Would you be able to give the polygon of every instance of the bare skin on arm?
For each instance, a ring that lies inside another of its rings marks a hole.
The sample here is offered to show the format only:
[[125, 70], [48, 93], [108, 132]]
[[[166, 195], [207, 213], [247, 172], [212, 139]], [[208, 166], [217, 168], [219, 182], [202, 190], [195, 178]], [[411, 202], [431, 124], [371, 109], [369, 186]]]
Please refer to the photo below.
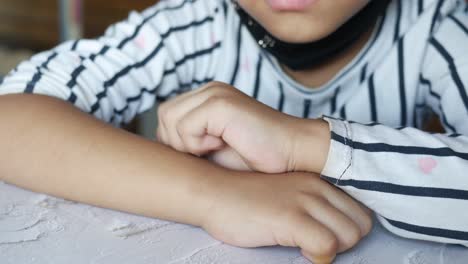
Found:
[[324, 262], [331, 262], [336, 253], [350, 248], [369, 232], [371, 223], [368, 211], [346, 195], [316, 177], [302, 173], [268, 175], [251, 172], [239, 172], [228, 170], [196, 157], [175, 151], [156, 142], [150, 141], [103, 123], [60, 100], [44, 96], [23, 94], [0, 96], [0, 145], [0, 179], [27, 189], [97, 206], [189, 224], [202, 227], [216, 238], [233, 245], [247, 247], [273, 245], [298, 246], [309, 259]]

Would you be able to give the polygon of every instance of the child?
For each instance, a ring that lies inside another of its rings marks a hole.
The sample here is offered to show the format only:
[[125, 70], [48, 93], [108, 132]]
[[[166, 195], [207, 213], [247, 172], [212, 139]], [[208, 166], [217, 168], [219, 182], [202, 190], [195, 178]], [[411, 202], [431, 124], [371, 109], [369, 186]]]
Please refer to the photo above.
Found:
[[[1, 141], [1, 176], [5, 181], [30, 189], [100, 206], [201, 226], [216, 238], [233, 245], [249, 247], [270, 245], [299, 246], [306, 257], [317, 262], [330, 262], [336, 254], [352, 247], [370, 230], [371, 222], [367, 209], [340, 191], [344, 191], [374, 211], [383, 225], [392, 232], [404, 237], [468, 245], [468, 181], [463, 171], [468, 169], [467, 109], [468, 59], [468, 7], [464, 2], [455, 0], [368, 1], [272, 0], [230, 2], [226, 0], [165, 0], [140, 14], [132, 13], [127, 21], [111, 26], [102, 38], [69, 42], [19, 65], [0, 85], [0, 99]], [[160, 108], [158, 139], [167, 146], [142, 139], [93, 119], [87, 113], [116, 126], [133, 119], [135, 115], [175, 96]], [[420, 131], [429, 109], [440, 115], [447, 134], [432, 134]], [[182, 152], [209, 156], [219, 166]]]

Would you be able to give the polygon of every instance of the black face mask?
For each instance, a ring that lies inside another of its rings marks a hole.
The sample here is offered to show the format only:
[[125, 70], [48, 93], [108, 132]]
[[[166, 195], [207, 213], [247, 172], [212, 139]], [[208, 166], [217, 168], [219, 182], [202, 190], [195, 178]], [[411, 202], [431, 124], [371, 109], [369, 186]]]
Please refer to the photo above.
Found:
[[234, 2], [236, 9], [240, 16], [242, 22], [247, 28], [260, 46], [274, 56], [282, 64], [293, 70], [302, 70], [312, 68], [323, 63], [349, 48], [354, 43], [366, 32], [374, 25], [377, 19], [385, 10], [390, 0], [373, 0], [352, 18], [330, 35], [320, 40], [308, 43], [288, 43], [275, 38], [236, 3]]

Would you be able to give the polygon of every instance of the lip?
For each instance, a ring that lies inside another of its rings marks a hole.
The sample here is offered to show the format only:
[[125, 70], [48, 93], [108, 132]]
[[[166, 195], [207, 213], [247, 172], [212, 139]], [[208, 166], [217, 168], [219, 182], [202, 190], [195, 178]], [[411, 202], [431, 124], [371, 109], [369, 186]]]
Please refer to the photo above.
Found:
[[309, 6], [318, 1], [319, 0], [266, 0], [267, 3], [273, 10], [278, 11], [302, 11], [306, 10]]

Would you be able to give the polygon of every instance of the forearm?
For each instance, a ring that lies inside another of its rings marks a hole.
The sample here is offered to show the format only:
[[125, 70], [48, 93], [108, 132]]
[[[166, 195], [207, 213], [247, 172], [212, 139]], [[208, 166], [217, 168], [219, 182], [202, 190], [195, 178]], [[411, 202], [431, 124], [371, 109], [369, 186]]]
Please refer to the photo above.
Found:
[[207, 162], [194, 157], [176, 152], [155, 142], [150, 141], [103, 123], [64, 102], [49, 97], [33, 95], [9, 95], [0, 97], [0, 175], [0, 179], [27, 189], [90, 204], [148, 216], [197, 225], [201, 214], [209, 202], [209, 185], [221, 170]]

